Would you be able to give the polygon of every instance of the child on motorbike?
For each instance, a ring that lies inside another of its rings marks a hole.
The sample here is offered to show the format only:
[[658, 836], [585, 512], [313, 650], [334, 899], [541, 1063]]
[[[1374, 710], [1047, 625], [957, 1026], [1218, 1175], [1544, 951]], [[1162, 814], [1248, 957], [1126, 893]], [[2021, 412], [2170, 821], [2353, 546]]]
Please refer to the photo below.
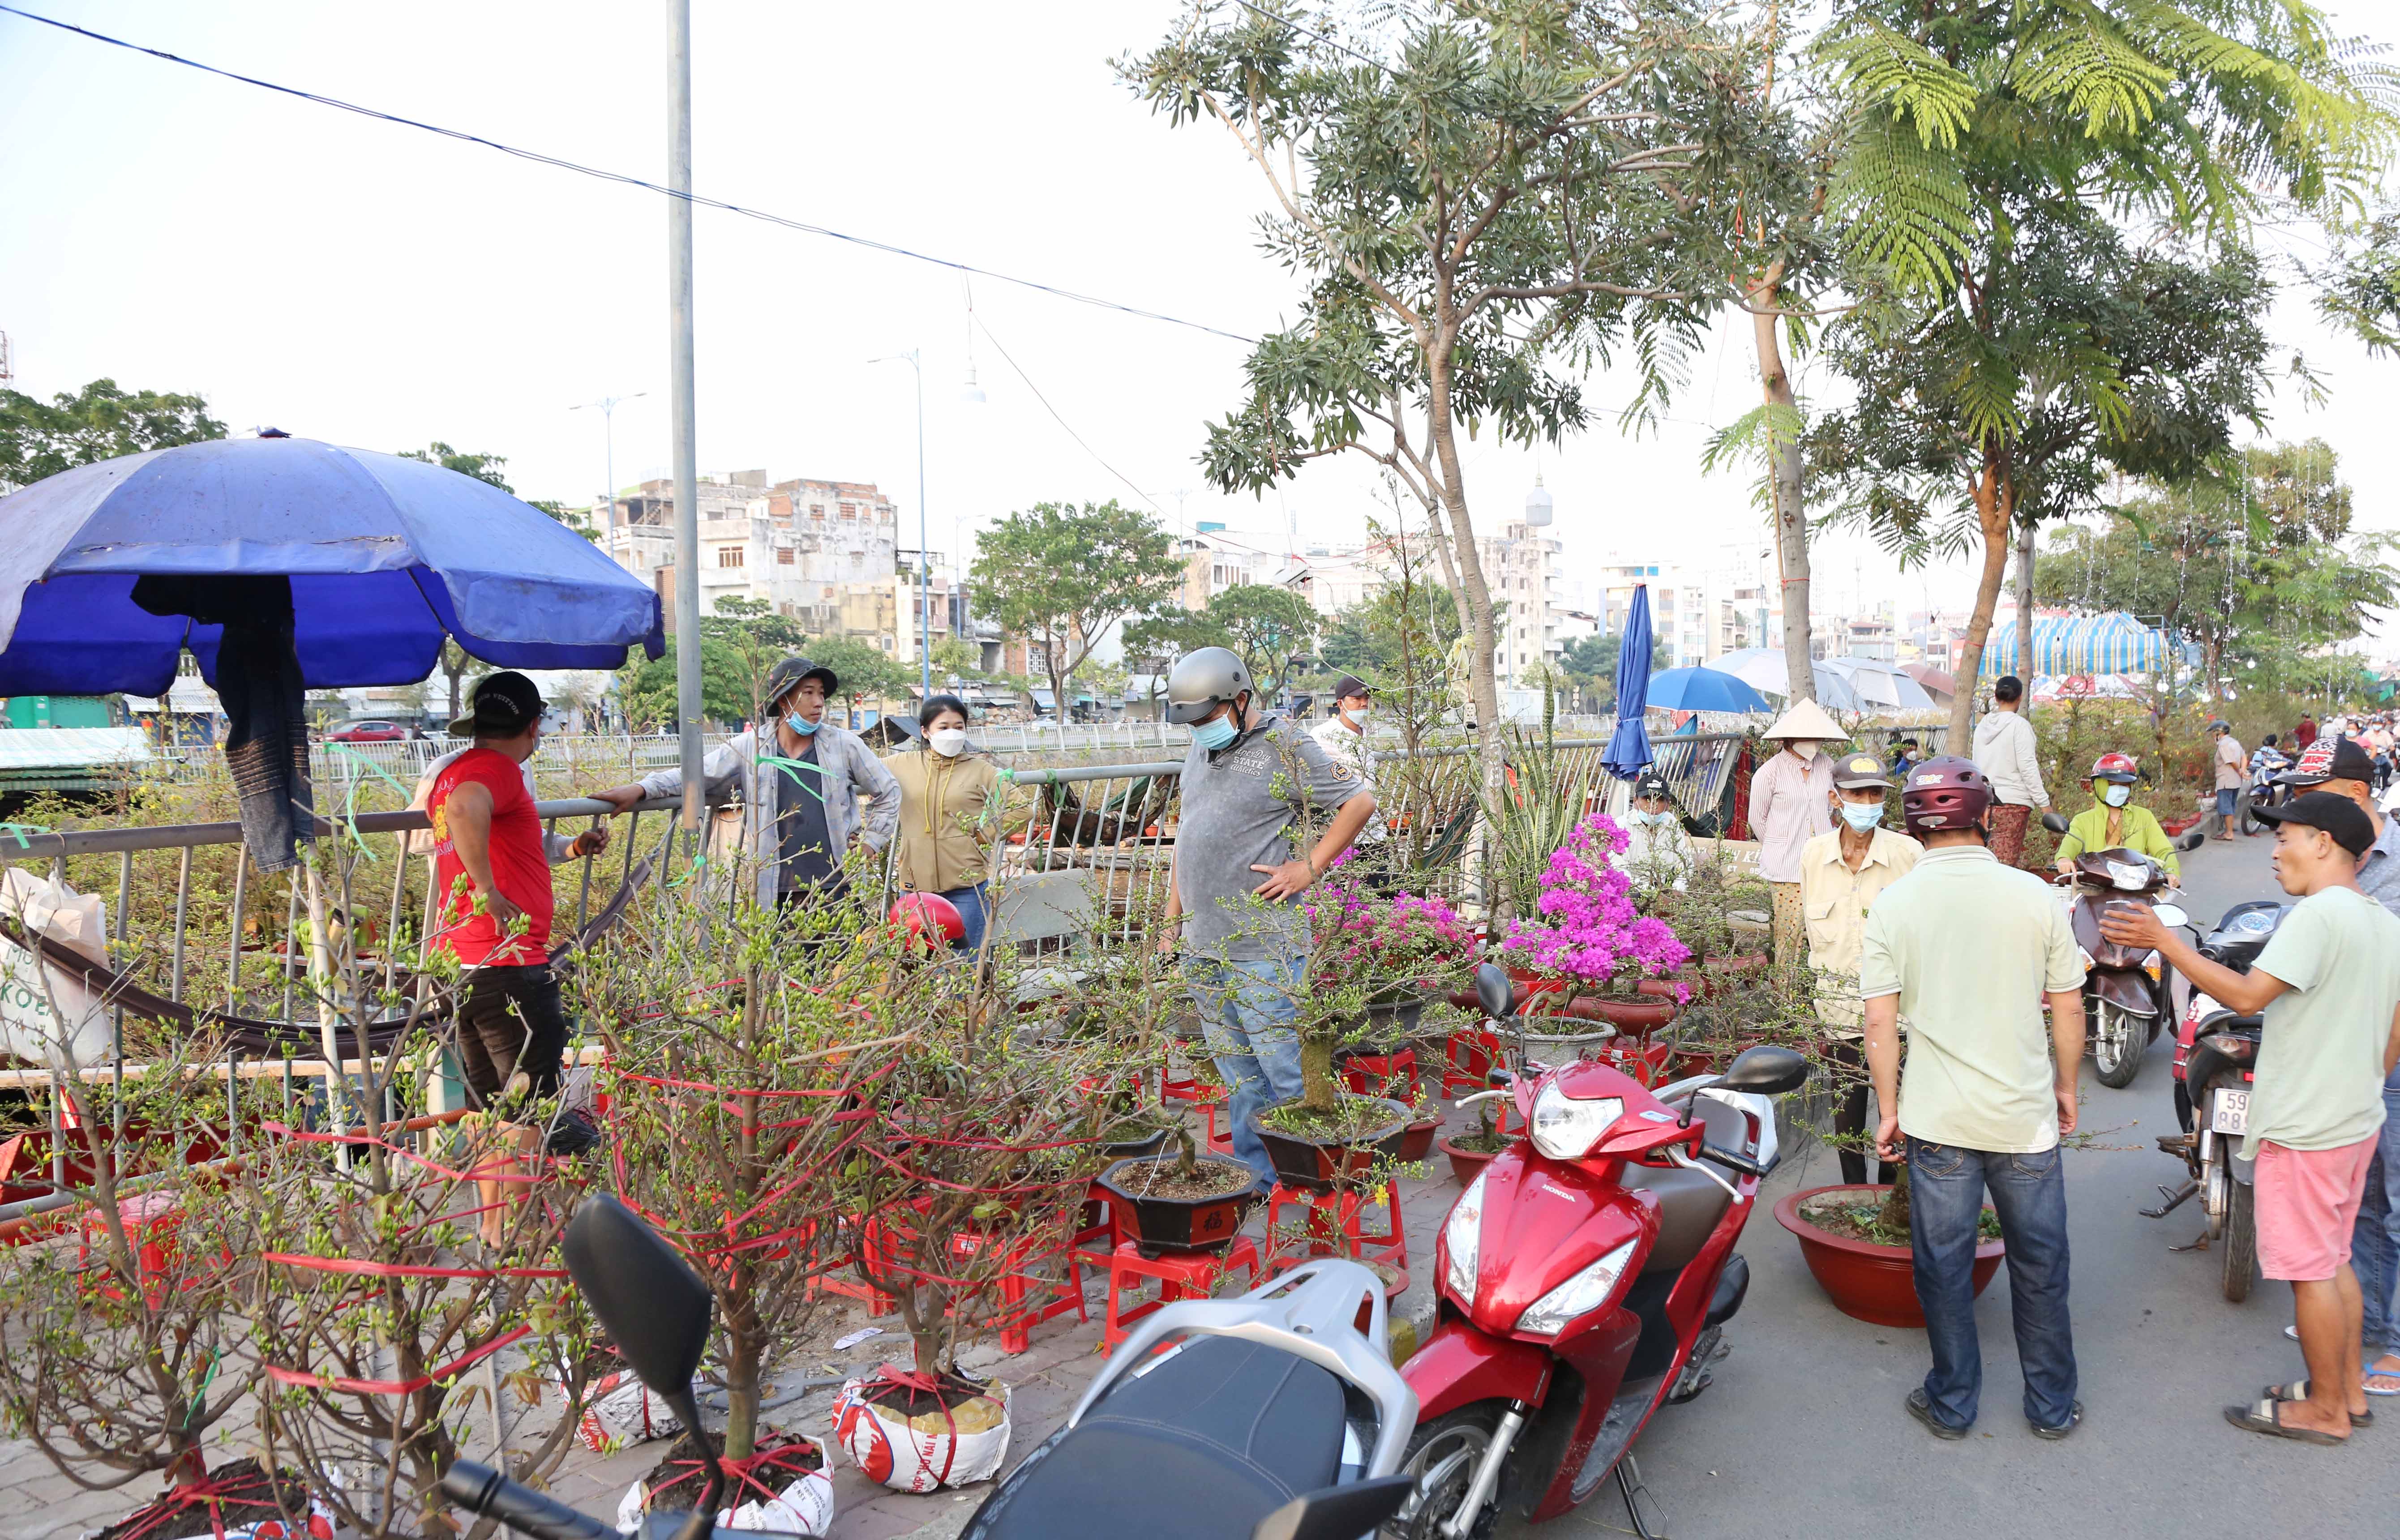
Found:
[[2172, 882], [2179, 878], [2179, 864], [2175, 849], [2152, 812], [2131, 800], [2137, 775], [2136, 762], [2125, 754], [2108, 753], [2096, 760], [2089, 779], [2096, 803], [2073, 817], [2056, 850], [2055, 865], [2062, 877], [2072, 873], [2077, 857], [2089, 852], [2125, 847], [2160, 863]]

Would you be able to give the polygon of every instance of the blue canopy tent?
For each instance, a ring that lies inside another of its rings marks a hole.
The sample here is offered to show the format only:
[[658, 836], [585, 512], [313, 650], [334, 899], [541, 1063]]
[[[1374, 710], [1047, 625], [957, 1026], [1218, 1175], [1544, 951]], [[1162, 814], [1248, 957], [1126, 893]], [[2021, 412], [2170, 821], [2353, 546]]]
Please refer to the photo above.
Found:
[[1763, 712], [1772, 710], [1771, 702], [1752, 685], [1733, 675], [1704, 667], [1694, 666], [1662, 672], [1649, 678], [1647, 688], [1647, 704], [1651, 707], [1689, 712]]
[[1616, 675], [1617, 700], [1616, 727], [1602, 759], [1605, 769], [1621, 780], [1633, 780], [1654, 757], [1643, 721], [1653, 649], [1653, 637], [1646, 584], [1636, 585], [1628, 612]]
[[[2033, 671], [2037, 675], [2059, 675], [2160, 673], [2166, 668], [2171, 642], [2165, 634], [2120, 611], [2093, 616], [2035, 618], [2032, 629]], [[1987, 637], [1979, 672], [1983, 677], [1993, 678], [2017, 672], [2017, 622], [2012, 620], [1998, 623]]]
[[655, 658], [664, 651], [661, 609], [654, 591], [575, 532], [495, 486], [426, 462], [285, 436], [195, 443], [75, 468], [0, 500], [0, 694], [158, 694], [169, 688], [186, 646], [213, 685], [222, 626], [148, 612], [131, 600], [141, 576], [289, 576], [294, 650], [307, 688], [415, 683], [432, 673], [445, 634], [474, 657], [503, 667], [615, 669], [635, 645]]

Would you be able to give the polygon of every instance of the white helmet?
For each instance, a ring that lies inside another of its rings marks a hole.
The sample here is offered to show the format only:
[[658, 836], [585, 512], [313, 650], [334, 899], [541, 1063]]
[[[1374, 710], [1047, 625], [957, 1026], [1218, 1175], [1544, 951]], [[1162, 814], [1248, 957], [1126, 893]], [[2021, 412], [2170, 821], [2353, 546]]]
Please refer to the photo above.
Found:
[[1211, 646], [1195, 649], [1178, 660], [1169, 674], [1166, 689], [1168, 721], [1181, 725], [1193, 725], [1242, 693], [1255, 693], [1255, 687], [1240, 657], [1228, 647]]

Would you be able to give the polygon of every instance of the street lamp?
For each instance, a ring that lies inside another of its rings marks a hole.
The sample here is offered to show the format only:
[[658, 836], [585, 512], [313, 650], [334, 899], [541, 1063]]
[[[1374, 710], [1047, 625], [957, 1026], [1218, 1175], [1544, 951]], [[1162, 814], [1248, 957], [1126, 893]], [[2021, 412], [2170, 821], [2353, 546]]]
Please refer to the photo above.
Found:
[[922, 693], [929, 700], [933, 692], [932, 683], [929, 591], [929, 558], [925, 485], [921, 358], [918, 349], [911, 349], [905, 353], [883, 356], [866, 361], [870, 363], [904, 361], [909, 362], [916, 376], [917, 419], [920, 480], [920, 510], [919, 635], [922, 672]]
[[599, 409], [603, 412], [605, 450], [607, 480], [607, 484], [608, 548], [612, 561], [616, 555], [616, 490], [613, 472], [613, 411], [616, 406], [629, 401], [646, 396], [648, 392], [634, 392], [631, 396], [603, 398], [597, 401], [572, 406], [569, 410]]

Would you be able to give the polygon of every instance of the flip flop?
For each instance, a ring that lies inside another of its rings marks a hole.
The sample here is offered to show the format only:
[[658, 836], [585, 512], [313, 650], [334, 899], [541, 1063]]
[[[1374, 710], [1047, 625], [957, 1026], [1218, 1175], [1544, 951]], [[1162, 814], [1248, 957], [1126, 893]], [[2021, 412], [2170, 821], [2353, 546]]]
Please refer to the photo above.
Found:
[[2346, 1442], [2347, 1438], [2311, 1429], [2285, 1425], [2281, 1422], [2279, 1412], [2281, 1402], [2270, 1397], [2262, 1398], [2248, 1408], [2231, 1405], [2222, 1408], [2225, 1420], [2235, 1427], [2263, 1435], [2319, 1445], [2337, 1446]]
[[[2263, 1388], [2261, 1395], [2267, 1398], [2281, 1402], [2304, 1401], [2310, 1399], [2311, 1388], [2309, 1380], [2302, 1379], [2286, 1385], [2270, 1385]], [[2363, 1428], [2374, 1425], [2375, 1413], [2370, 1410], [2366, 1411], [2350, 1413], [2351, 1424], [2353, 1428]]]
[[[2365, 1377], [2369, 1380], [2380, 1378], [2389, 1380], [2400, 1381], [2400, 1370], [2380, 1370], [2370, 1366], [2365, 1370]], [[2370, 1383], [2362, 1386], [2369, 1397], [2400, 1397], [2400, 1383], [2389, 1388], [2379, 1388]], [[2387, 1353], [2381, 1357], [2392, 1357], [2400, 1356]]]

